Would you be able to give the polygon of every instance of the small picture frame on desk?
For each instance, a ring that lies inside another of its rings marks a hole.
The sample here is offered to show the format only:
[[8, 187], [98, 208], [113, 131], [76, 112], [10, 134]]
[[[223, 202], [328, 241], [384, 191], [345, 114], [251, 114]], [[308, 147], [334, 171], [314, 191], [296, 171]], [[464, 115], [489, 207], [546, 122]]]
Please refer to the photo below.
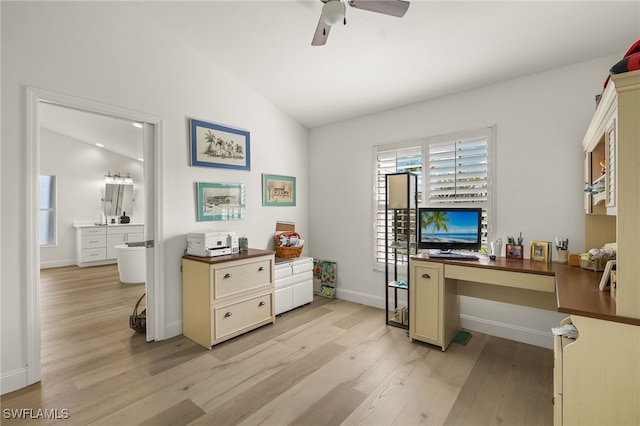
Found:
[[517, 259], [523, 259], [523, 246], [518, 244], [506, 244], [506, 258]]
[[530, 259], [536, 261], [540, 261], [549, 263], [551, 260], [551, 243], [542, 241], [531, 241]]

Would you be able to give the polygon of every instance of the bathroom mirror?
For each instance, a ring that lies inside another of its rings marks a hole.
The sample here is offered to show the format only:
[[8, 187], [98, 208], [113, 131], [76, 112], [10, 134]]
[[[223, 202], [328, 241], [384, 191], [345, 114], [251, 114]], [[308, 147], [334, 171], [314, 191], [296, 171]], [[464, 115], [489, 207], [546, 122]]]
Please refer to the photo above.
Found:
[[133, 184], [105, 184], [104, 211], [106, 216], [121, 216], [123, 212], [126, 212], [129, 217], [132, 213], [133, 205]]

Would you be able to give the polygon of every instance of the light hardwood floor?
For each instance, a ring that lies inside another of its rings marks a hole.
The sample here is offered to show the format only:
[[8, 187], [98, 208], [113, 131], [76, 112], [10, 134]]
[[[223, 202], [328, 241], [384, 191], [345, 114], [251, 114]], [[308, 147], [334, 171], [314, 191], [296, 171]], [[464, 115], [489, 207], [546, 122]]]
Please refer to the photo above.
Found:
[[[386, 326], [382, 310], [344, 301], [316, 298], [313, 303], [278, 317], [275, 325], [269, 325], [206, 350], [183, 336], [146, 344], [144, 336], [128, 329], [128, 317], [145, 286], [120, 284], [115, 265], [89, 268], [66, 267], [41, 271], [42, 382], [1, 397], [3, 412], [2, 424], [134, 425], [229, 424], [259, 425], [419, 425], [552, 425], [552, 351], [474, 332], [467, 345], [451, 344], [446, 352], [421, 342], [410, 342], [403, 329]], [[67, 419], [26, 421], [6, 418], [11, 409], [32, 409], [29, 415], [37, 416], [42, 408]]]

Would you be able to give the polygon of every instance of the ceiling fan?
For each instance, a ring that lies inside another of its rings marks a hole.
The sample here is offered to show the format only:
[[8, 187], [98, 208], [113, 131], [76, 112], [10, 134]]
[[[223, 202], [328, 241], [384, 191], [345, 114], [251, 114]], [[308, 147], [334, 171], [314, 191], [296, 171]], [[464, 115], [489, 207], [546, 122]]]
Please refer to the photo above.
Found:
[[332, 25], [334, 25], [342, 21], [346, 26], [346, 4], [357, 9], [365, 10], [397, 17], [403, 17], [411, 2], [403, 0], [321, 0], [324, 4], [320, 18], [311, 43], [312, 46], [325, 45]]

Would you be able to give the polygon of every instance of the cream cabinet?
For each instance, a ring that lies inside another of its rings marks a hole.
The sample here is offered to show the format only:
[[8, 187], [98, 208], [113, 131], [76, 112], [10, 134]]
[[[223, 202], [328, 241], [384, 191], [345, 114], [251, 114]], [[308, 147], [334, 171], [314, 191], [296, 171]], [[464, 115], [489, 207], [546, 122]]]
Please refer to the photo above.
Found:
[[459, 326], [459, 310], [455, 286], [456, 280], [445, 281], [444, 272], [444, 264], [440, 263], [411, 260], [411, 275], [412, 279], [409, 289], [409, 313], [409, 336], [411, 340], [418, 340], [442, 347], [443, 352], [447, 348]]
[[139, 242], [144, 240], [144, 225], [140, 224], [122, 225], [84, 225], [74, 224], [76, 231], [76, 264], [81, 267], [115, 263], [116, 261], [116, 246], [129, 242]]
[[[606, 88], [582, 143], [586, 155], [585, 169], [594, 168], [597, 158], [604, 158], [607, 163], [603, 194], [594, 199], [591, 212], [586, 202], [585, 231], [586, 249], [600, 247], [603, 242], [617, 242], [617, 299], [607, 299], [606, 305], [612, 307], [613, 315], [604, 315], [584, 309], [563, 311], [571, 314], [568, 320], [577, 328], [579, 335], [575, 341], [556, 338], [554, 367], [555, 403], [554, 423], [569, 425], [592, 424], [623, 425], [640, 424], [640, 277], [640, 182], [638, 166], [640, 160], [640, 70], [612, 76]], [[589, 163], [589, 155], [598, 157]]]
[[635, 425], [640, 424], [640, 345], [640, 326], [575, 315], [572, 315], [561, 323], [572, 323], [577, 329], [580, 336], [576, 339], [556, 336], [554, 347], [554, 425]]
[[593, 135], [588, 135], [583, 142], [583, 147], [585, 154], [585, 183], [592, 189], [585, 192], [585, 213], [590, 214], [603, 214], [616, 216], [617, 210], [616, 198], [617, 144], [617, 108], [608, 95], [602, 102], [604, 102], [601, 112], [602, 117], [597, 117], [600, 121], [597, 129]]
[[[604, 180], [605, 191], [594, 197], [591, 213], [601, 213], [610, 216], [609, 219], [593, 214], [585, 215], [585, 249], [598, 248], [607, 242], [617, 242], [618, 249], [617, 258], [617, 315], [640, 318], [640, 263], [638, 259], [640, 255], [640, 221], [637, 216], [640, 211], [640, 183], [638, 167], [640, 163], [640, 70], [612, 76], [607, 86], [584, 138], [582, 144], [586, 157], [591, 156], [591, 162], [587, 161], [586, 168], [596, 168], [595, 163], [604, 160], [607, 168]], [[592, 179], [596, 176], [592, 170]]]
[[251, 249], [245, 253], [211, 258], [200, 258], [192, 256], [183, 256], [183, 335], [207, 348], [261, 326], [275, 322], [274, 301], [274, 252]]
[[275, 272], [275, 314], [278, 315], [313, 301], [313, 259], [309, 257], [303, 257], [292, 259], [276, 259]]

